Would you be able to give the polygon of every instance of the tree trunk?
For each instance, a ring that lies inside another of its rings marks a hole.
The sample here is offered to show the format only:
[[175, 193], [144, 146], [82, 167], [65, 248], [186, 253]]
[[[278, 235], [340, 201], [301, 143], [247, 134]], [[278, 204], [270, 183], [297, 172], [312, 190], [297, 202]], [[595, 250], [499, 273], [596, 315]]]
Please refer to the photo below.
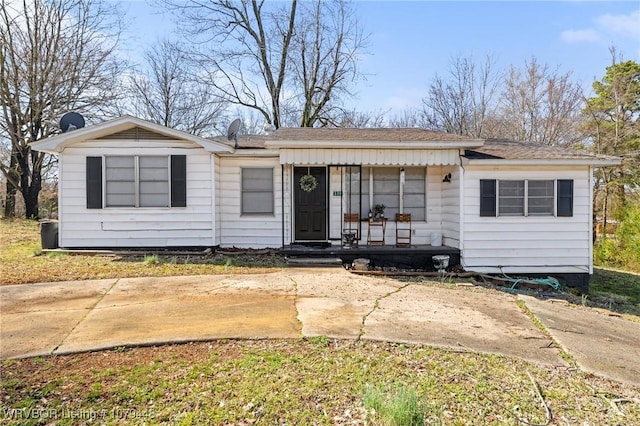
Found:
[[7, 189], [5, 198], [4, 217], [7, 218], [11, 218], [15, 217], [16, 198], [17, 188], [9, 182], [7, 182]]
[[26, 212], [25, 217], [29, 219], [39, 219], [39, 206], [38, 199], [39, 191], [35, 191], [30, 189], [27, 194], [24, 198]]

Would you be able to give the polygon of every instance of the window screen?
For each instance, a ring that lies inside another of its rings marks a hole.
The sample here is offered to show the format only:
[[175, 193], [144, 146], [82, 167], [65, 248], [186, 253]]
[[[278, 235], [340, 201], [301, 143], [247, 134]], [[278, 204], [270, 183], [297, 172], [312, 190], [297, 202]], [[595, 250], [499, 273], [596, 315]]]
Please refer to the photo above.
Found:
[[403, 212], [411, 214], [412, 221], [424, 221], [425, 220], [425, 169], [416, 167], [414, 168], [405, 168], [405, 184], [403, 190]]
[[106, 158], [106, 207], [135, 207], [136, 203], [135, 188], [135, 157], [131, 156], [111, 156]]
[[528, 215], [554, 215], [554, 180], [541, 180], [543, 181], [530, 180], [528, 183]]
[[107, 156], [105, 160], [106, 172], [106, 207], [170, 207], [169, 156]]
[[398, 168], [375, 168], [373, 171], [373, 206], [380, 204], [386, 205], [385, 216], [389, 218], [395, 217], [395, 213], [399, 213], [399, 199], [400, 177], [400, 173]]
[[524, 181], [515, 181], [501, 180], [499, 183], [499, 215], [507, 216], [512, 215], [510, 216], [524, 215]]
[[145, 156], [139, 158], [139, 207], [169, 207], [169, 175], [168, 158], [165, 156]]
[[241, 210], [242, 214], [274, 214], [274, 195], [273, 168], [243, 168], [241, 172], [242, 178], [242, 191]]

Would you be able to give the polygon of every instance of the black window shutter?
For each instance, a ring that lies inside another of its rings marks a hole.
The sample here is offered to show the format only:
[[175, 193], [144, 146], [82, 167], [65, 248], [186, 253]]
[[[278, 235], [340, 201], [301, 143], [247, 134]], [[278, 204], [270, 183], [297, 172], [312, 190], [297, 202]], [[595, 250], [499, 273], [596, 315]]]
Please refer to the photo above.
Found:
[[557, 216], [562, 217], [569, 217], [573, 216], [573, 180], [557, 180]]
[[102, 209], [102, 157], [86, 157], [86, 197], [87, 209]]
[[186, 155], [171, 155], [171, 207], [186, 207], [187, 203], [186, 196]]
[[496, 217], [496, 180], [480, 180], [480, 216]]

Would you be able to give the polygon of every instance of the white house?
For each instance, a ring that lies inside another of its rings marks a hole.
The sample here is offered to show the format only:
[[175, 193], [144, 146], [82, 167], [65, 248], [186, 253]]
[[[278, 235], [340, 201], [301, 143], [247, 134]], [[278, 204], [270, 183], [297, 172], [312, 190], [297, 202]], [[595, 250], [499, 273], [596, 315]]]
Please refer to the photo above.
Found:
[[[410, 243], [397, 250], [411, 251], [440, 244], [458, 254], [462, 268], [476, 272], [574, 275], [586, 280], [592, 272], [592, 168], [619, 165], [619, 159], [556, 148], [508, 141], [476, 139], [418, 129], [283, 128], [265, 136], [240, 136], [238, 147], [225, 138], [205, 139], [128, 116], [69, 132], [31, 144], [33, 149], [59, 155], [59, 246], [66, 248], [145, 247], [202, 247], [279, 248], [318, 243], [341, 250], [346, 226], [357, 230], [358, 248], [363, 250], [376, 240], [390, 251], [396, 246], [396, 214], [411, 215]], [[384, 204], [386, 221], [368, 221], [369, 212], [378, 204]], [[345, 223], [346, 215], [358, 215], [355, 223]]]

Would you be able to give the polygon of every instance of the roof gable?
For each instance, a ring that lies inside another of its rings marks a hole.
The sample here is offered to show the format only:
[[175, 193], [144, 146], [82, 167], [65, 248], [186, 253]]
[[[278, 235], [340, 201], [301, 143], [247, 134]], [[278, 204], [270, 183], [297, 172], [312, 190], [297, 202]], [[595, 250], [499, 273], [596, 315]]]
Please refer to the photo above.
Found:
[[171, 138], [164, 134], [152, 131], [136, 126], [134, 128], [106, 135], [96, 139], [99, 140], [116, 140], [120, 139], [135, 140], [173, 140], [176, 138]]
[[112, 140], [116, 139], [123, 140], [177, 140], [190, 142], [200, 146], [209, 152], [232, 152], [233, 148], [225, 144], [153, 123], [131, 116], [124, 116], [101, 123], [72, 131], [34, 142], [30, 144], [34, 150], [52, 153], [58, 153], [63, 151], [65, 147], [90, 140]]

